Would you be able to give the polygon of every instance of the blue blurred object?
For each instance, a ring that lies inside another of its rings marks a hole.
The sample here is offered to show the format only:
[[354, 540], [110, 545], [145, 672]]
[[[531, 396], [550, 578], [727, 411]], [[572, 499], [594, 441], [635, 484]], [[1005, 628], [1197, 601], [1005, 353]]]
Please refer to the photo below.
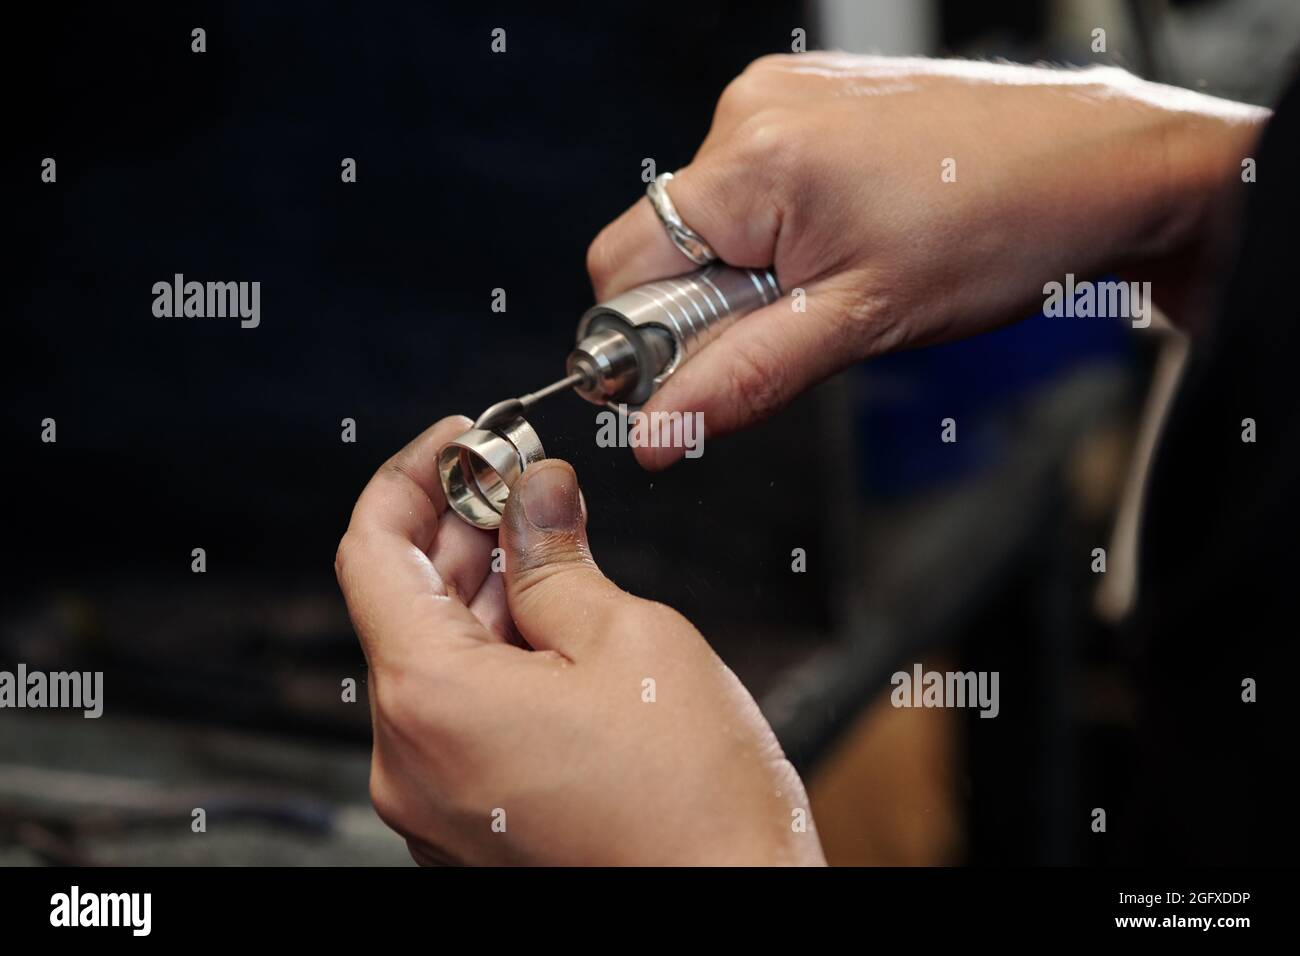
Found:
[[[1031, 318], [991, 333], [950, 344], [890, 355], [864, 363], [851, 371], [858, 454], [857, 468], [867, 497], [894, 499], [927, 490], [939, 484], [972, 476], [1001, 455], [1013, 434], [1008, 425], [1008, 414], [1050, 382], [1089, 364], [1128, 364], [1135, 358], [1131, 333], [1124, 321], [1105, 318], [1048, 318], [1040, 312]], [[956, 420], [957, 442], [941, 442], [942, 419]]]

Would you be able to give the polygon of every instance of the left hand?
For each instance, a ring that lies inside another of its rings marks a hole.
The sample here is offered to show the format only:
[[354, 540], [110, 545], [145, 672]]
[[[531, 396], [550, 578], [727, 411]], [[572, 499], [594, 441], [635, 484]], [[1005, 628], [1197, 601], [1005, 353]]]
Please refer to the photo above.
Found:
[[[405, 836], [418, 862], [557, 864], [748, 864], [824, 862], [802, 784], [752, 698], [690, 623], [668, 607], [628, 595], [601, 574], [588, 551], [584, 507], [571, 466], [551, 459], [530, 467], [513, 488], [499, 536], [470, 526], [448, 511], [436, 472], [436, 452], [471, 424], [467, 418], [441, 420], [382, 467], [363, 491], [338, 551], [335, 569], [368, 662], [374, 741], [370, 786], [373, 802], [384, 821]], [[500, 544], [505, 554], [505, 574], [491, 572], [492, 549]]]

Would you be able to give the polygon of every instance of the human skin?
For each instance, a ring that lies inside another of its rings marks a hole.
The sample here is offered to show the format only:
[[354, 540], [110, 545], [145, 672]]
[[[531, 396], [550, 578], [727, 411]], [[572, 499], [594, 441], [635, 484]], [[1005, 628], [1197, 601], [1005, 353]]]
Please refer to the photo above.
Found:
[[[436, 452], [472, 424], [458, 416], [440, 421], [382, 467], [363, 491], [336, 556], [336, 572], [367, 659], [374, 742], [369, 790], [380, 817], [406, 838], [414, 859], [426, 863], [602, 865], [713, 864], [816, 864], [824, 862], [802, 785], [752, 698], [690, 622], [667, 606], [633, 597], [601, 574], [587, 548], [585, 508], [571, 466], [554, 459], [530, 467], [513, 487], [499, 535], [472, 528], [448, 509], [436, 472]], [[504, 574], [490, 570], [497, 541], [505, 555]]]
[[[782, 300], [738, 322], [676, 374], [647, 406], [647, 411], [704, 411], [707, 432], [714, 436], [762, 419], [817, 381], [852, 362], [894, 349], [973, 334], [1034, 310], [1045, 282], [1116, 268], [1174, 275], [1204, 255], [1207, 230], [1257, 136], [1266, 112], [1144, 83], [1116, 70], [1069, 72], [1014, 66], [805, 54], [760, 59], [726, 89], [705, 143], [669, 187], [680, 214], [729, 264], [774, 267], [783, 290], [805, 289], [805, 313]], [[802, 785], [752, 698], [694, 628], [670, 608], [632, 597], [600, 574], [586, 544], [586, 512], [571, 467], [556, 460], [532, 466], [513, 488], [499, 536], [470, 527], [448, 511], [436, 474], [436, 453], [471, 422], [455, 417], [439, 422], [381, 468], [360, 497], [335, 559], [338, 578], [367, 658], [374, 739], [370, 793], [381, 818], [404, 836], [419, 862], [589, 864], [751, 864], [824, 862]], [[598, 298], [690, 268], [643, 199], [599, 235], [587, 259]], [[637, 448], [642, 465], [664, 468], [682, 449]], [[505, 573], [491, 571], [492, 548], [505, 551]], [[956, 159], [957, 182], [940, 178], [946, 158]]]
[[[804, 289], [806, 312], [795, 312], [789, 296], [742, 319], [674, 375], [645, 406], [645, 411], [703, 412], [706, 435], [713, 438], [767, 417], [812, 385], [854, 362], [894, 350], [964, 337], [1030, 315], [1044, 304], [1043, 284], [1118, 269], [1127, 278], [1150, 280], [1158, 303], [1182, 320], [1190, 277], [1212, 272], [1210, 227], [1233, 194], [1268, 111], [1143, 81], [1115, 68], [1065, 70], [981, 62], [808, 53], [759, 58], [722, 93], [710, 131], [691, 163], [667, 187], [679, 213], [730, 265], [774, 268], [782, 290]], [[644, 197], [599, 234], [588, 251], [588, 267], [598, 301], [639, 284], [695, 268], [673, 245]], [[636, 448], [641, 464], [660, 469], [681, 457], [682, 448]], [[955, 160], [956, 181], [943, 181], [944, 160]]]

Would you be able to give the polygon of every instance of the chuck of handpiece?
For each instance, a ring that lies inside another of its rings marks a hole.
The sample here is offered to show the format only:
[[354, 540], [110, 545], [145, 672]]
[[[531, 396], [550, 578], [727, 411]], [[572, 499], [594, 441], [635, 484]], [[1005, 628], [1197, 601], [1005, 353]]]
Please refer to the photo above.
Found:
[[607, 324], [582, 338], [566, 359], [566, 373], [570, 375], [581, 374], [582, 380], [573, 387], [584, 399], [597, 404], [642, 404], [654, 390], [654, 381], [668, 366], [673, 359], [675, 347], [671, 336], [666, 330], [651, 326], [635, 327], [623, 324]]

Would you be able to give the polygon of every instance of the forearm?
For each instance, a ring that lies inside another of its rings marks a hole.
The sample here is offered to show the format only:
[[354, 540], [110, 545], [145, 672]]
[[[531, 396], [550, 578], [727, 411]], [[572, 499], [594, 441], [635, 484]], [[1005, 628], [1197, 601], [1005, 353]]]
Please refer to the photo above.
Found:
[[[1270, 113], [1261, 109], [1141, 80], [1115, 68], [1069, 71], [1041, 68], [1024, 74], [1026, 90], [1002, 95], [1015, 99], [1019, 121], [982, 155], [970, 208], [982, 211], [960, 252], [935, 259], [932, 269], [952, 290], [921, 305], [942, 321], [909, 320], [906, 325], [920, 334], [914, 345], [973, 333], [1031, 313], [1044, 304], [1043, 284], [1087, 279], [1118, 271], [1127, 280], [1150, 282], [1151, 295], [1172, 320], [1195, 320], [1189, 305], [1204, 300], [1195, 286], [1219, 271], [1213, 268], [1229, 236], [1243, 195], [1243, 161], [1248, 159]], [[934, 190], [933, 208], [943, 214], [949, 193]]]

